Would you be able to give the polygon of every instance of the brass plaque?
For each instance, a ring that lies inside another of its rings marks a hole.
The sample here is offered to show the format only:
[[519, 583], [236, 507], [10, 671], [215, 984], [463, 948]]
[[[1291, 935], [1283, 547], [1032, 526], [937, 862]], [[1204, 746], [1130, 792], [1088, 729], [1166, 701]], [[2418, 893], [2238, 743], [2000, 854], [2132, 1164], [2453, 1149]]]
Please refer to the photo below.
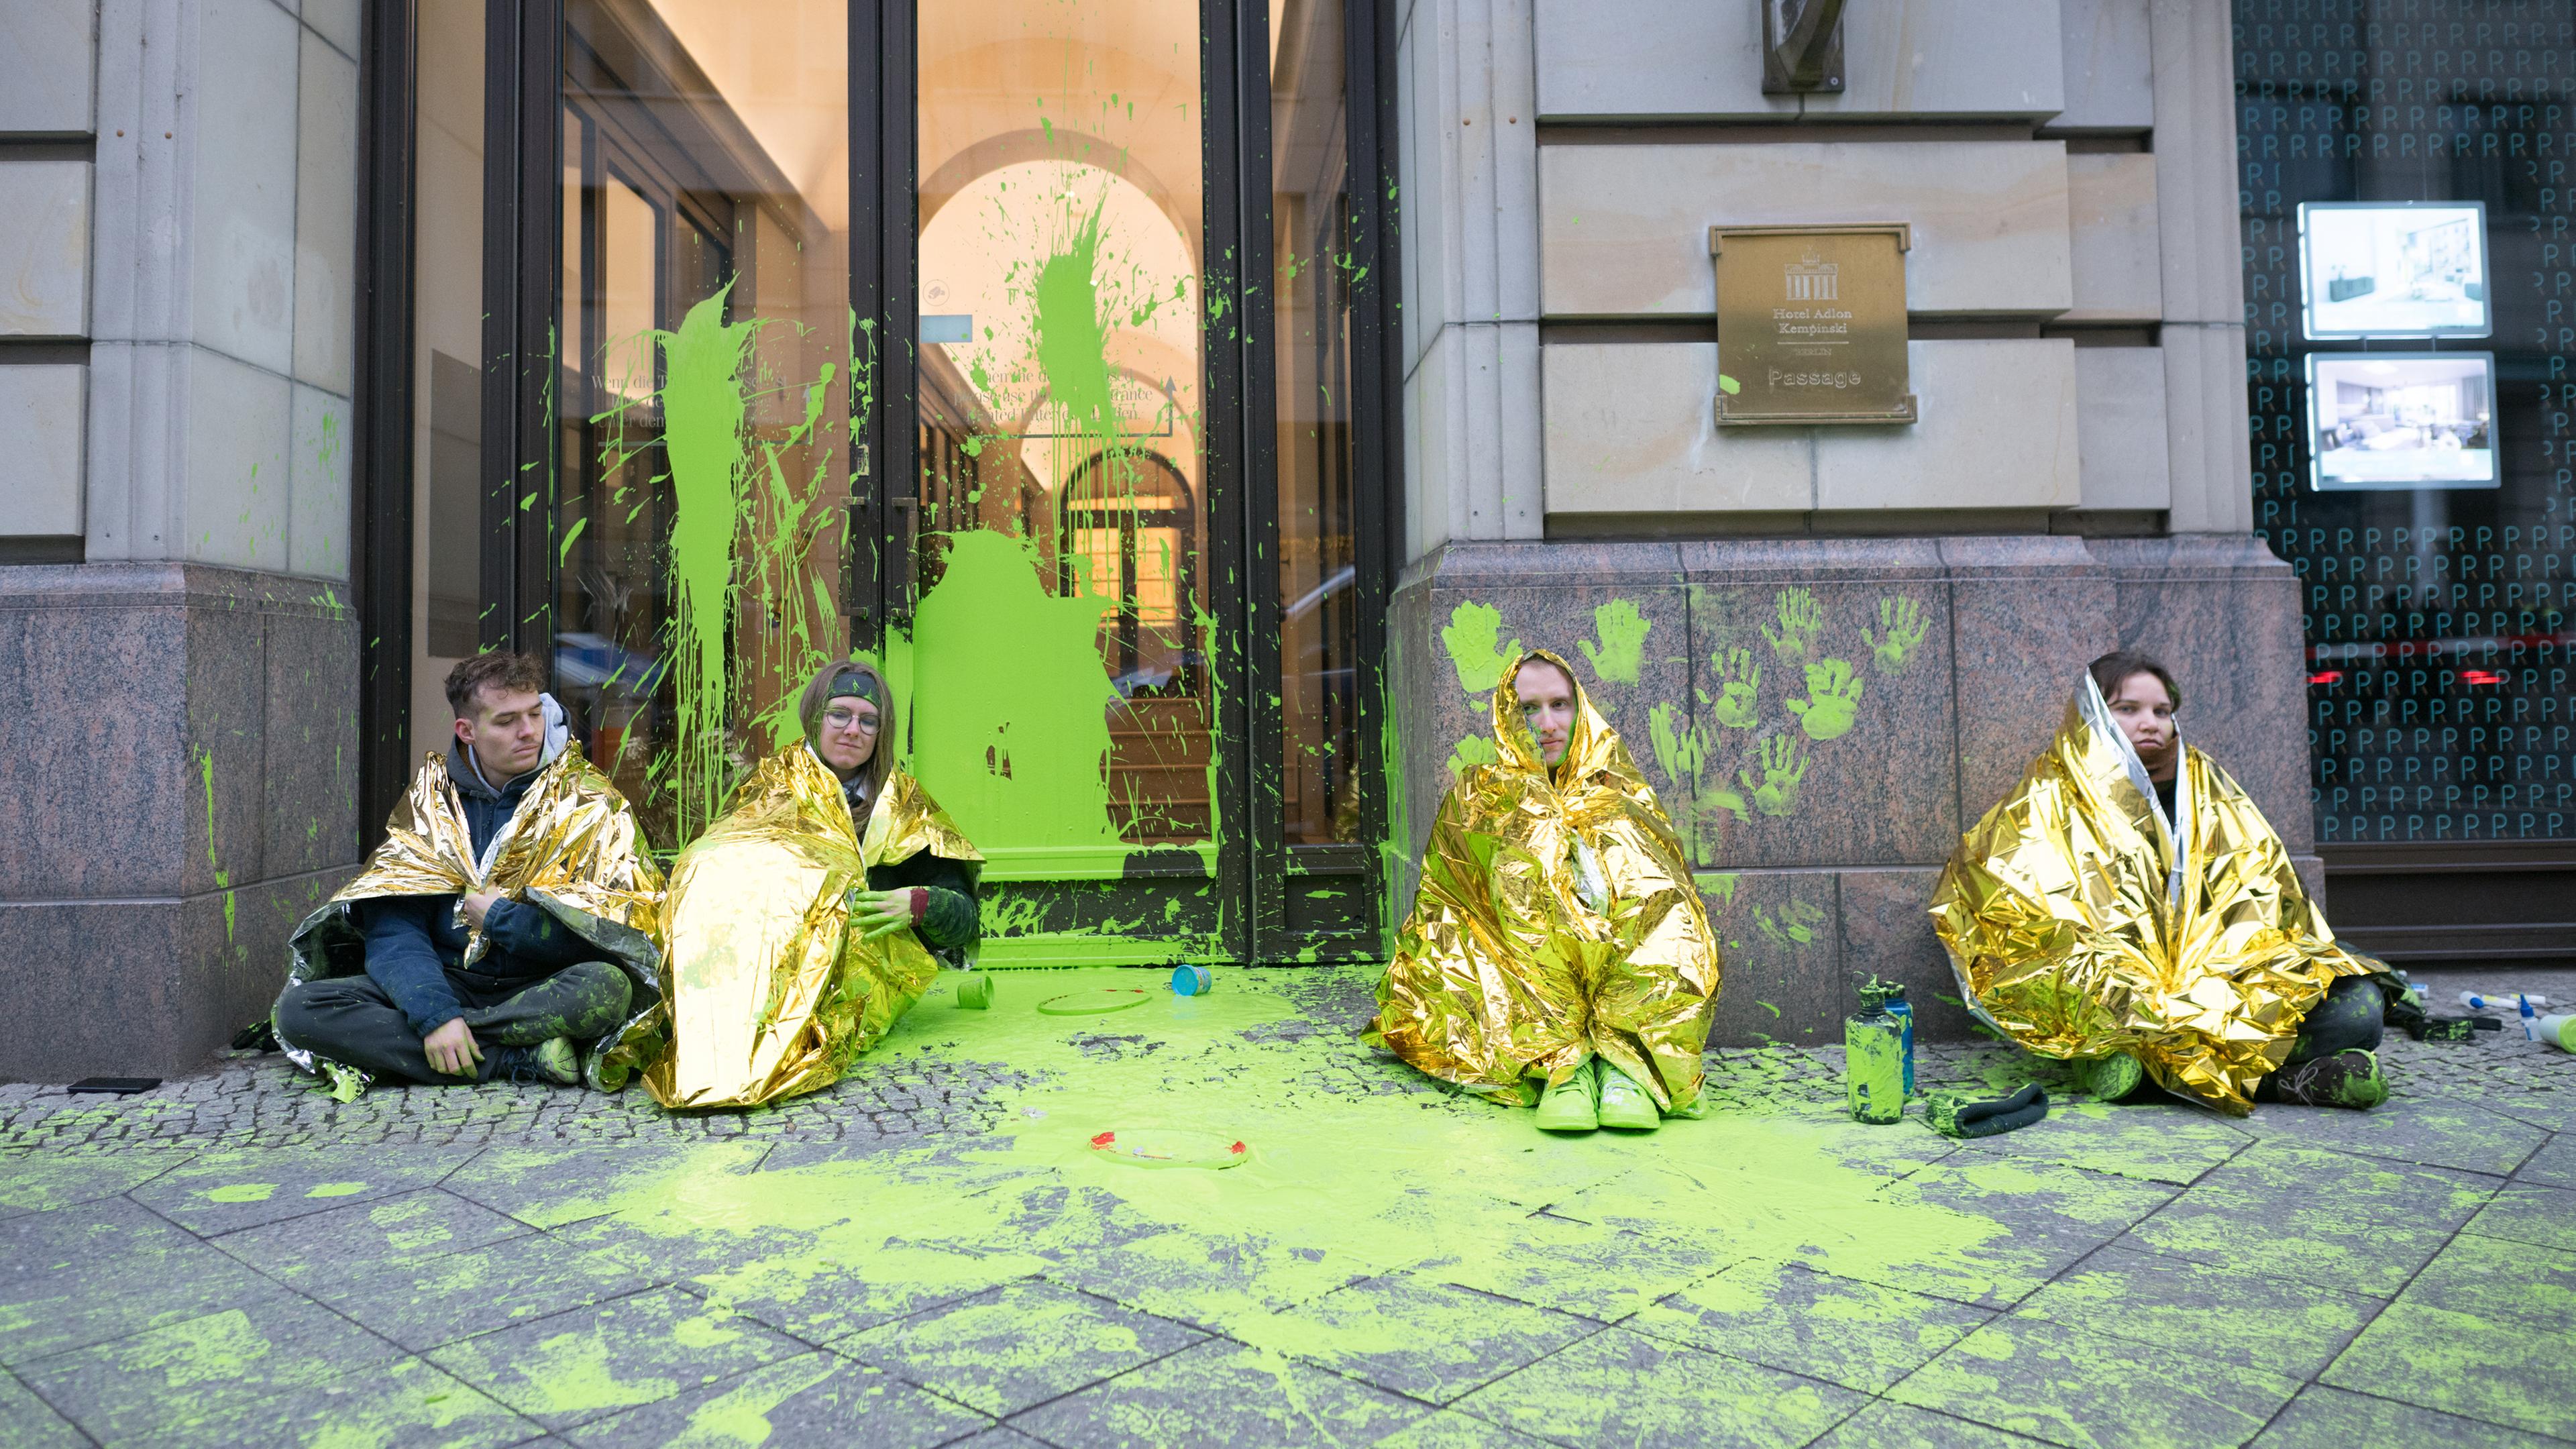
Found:
[[1715, 399], [1719, 425], [1905, 423], [1916, 421], [1916, 400], [1909, 391], [1904, 253], [1910, 246], [1910, 227], [1894, 223], [1800, 227], [1711, 227], [1709, 245], [1715, 272], [1720, 373], [1737, 387]]

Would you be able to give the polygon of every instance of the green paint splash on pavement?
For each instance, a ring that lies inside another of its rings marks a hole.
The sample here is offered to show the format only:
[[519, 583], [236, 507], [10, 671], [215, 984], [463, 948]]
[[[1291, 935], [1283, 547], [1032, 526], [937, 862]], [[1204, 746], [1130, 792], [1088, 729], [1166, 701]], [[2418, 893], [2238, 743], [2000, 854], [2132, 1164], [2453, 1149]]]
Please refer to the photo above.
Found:
[[[1239, 974], [1209, 997], [1156, 996], [1114, 1023], [1040, 1015], [1038, 1002], [1068, 992], [1144, 982], [1141, 972], [1025, 972], [990, 1012], [959, 1013], [939, 986], [870, 1059], [881, 1070], [917, 1072], [919, 1059], [992, 1064], [991, 1131], [925, 1147], [755, 1172], [759, 1153], [719, 1144], [559, 1178], [547, 1153], [492, 1158], [465, 1189], [535, 1221], [601, 1220], [579, 1231], [702, 1266], [690, 1286], [715, 1301], [813, 1334], [1034, 1274], [1226, 1332], [1266, 1354], [1327, 1361], [1418, 1347], [1428, 1324], [1470, 1341], [1478, 1323], [1473, 1290], [1605, 1317], [1631, 1312], [1747, 1258], [1794, 1263], [1862, 1282], [1978, 1283], [1998, 1225], [1925, 1199], [1905, 1180], [1927, 1138], [1867, 1130], [1813, 1109], [1756, 1107], [1668, 1125], [1653, 1137], [1551, 1138], [1534, 1132], [1528, 1115], [1437, 1087], [1367, 1053], [1274, 989]], [[1098, 1133], [1212, 1132], [1246, 1144], [1250, 1160], [1232, 1170], [1137, 1172], [1093, 1147]], [[1382, 1318], [1318, 1302], [1346, 1283], [1386, 1274], [1421, 1290], [1424, 1307]], [[1341, 1079], [1354, 1072], [1392, 1087], [1352, 1092]], [[1316, 1052], [1350, 1060], [1319, 1073]]]

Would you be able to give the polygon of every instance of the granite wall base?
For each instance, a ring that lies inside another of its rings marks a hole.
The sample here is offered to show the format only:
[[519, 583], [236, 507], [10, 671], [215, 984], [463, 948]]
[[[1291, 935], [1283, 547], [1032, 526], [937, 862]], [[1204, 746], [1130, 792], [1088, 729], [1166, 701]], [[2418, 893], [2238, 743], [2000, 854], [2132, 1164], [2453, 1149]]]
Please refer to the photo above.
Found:
[[105, 563], [0, 568], [0, 873], [0, 1016], [22, 1028], [0, 1037], [0, 1079], [51, 1081], [96, 1074], [171, 1074], [200, 1066], [240, 1026], [263, 1015], [283, 975], [283, 946], [295, 923], [354, 870], [359, 857], [355, 782], [359, 643], [354, 618], [325, 582], [181, 564]]
[[1728, 1044], [1837, 1040], [1854, 982], [1873, 976], [1906, 983], [1928, 1037], [1961, 1038], [1972, 1028], [1923, 907], [1958, 836], [2003, 795], [2055, 731], [2085, 663], [2115, 646], [2141, 647], [2163, 658], [2185, 685], [2184, 737], [2210, 750], [2267, 812], [2313, 884], [2322, 883], [2313, 855], [2299, 602], [2293, 574], [2251, 536], [2118, 540], [2020, 537], [1448, 544], [1406, 571], [1392, 605], [1400, 798], [1392, 885], [1409, 901], [1423, 841], [1457, 759], [1490, 732], [1483, 691], [1493, 660], [1516, 646], [1548, 647], [1569, 658], [1690, 844], [1693, 867], [1725, 947], [1728, 981], [1713, 1039]]

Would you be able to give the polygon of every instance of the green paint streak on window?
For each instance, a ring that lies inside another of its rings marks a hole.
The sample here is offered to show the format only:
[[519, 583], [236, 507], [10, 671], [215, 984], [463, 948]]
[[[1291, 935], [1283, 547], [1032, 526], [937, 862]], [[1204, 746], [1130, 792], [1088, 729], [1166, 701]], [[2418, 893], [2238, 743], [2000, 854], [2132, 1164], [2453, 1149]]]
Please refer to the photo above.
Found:
[[733, 548], [747, 466], [744, 434], [746, 406], [737, 380], [755, 328], [722, 321], [728, 286], [690, 308], [677, 332], [661, 336], [667, 380], [661, 392], [673, 495], [669, 580], [675, 599], [672, 650], [678, 704], [677, 785], [682, 836], [692, 838], [719, 810], [728, 783], [724, 748], [728, 722], [727, 609], [733, 578]]
[[1041, 264], [1033, 290], [1035, 352], [1054, 404], [1062, 409], [1070, 430], [1114, 441], [1120, 425], [1113, 395], [1096, 276], [1103, 210], [1098, 207], [1075, 228], [1066, 245]]

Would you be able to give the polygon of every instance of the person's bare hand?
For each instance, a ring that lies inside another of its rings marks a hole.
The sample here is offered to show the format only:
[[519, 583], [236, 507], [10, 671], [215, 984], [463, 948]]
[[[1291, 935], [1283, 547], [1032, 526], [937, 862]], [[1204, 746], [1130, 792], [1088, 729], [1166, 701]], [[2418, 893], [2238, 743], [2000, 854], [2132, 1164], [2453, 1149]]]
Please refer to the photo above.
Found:
[[907, 888], [887, 891], [854, 891], [850, 898], [852, 924], [861, 930], [863, 940], [873, 940], [910, 927], [913, 923], [911, 890]]
[[456, 1017], [434, 1029], [423, 1041], [425, 1053], [433, 1069], [449, 1075], [468, 1077], [476, 1076], [483, 1054], [463, 1017]]
[[502, 898], [499, 892], [487, 891], [464, 895], [460, 901], [471, 928], [483, 929], [486, 915], [491, 906]]

